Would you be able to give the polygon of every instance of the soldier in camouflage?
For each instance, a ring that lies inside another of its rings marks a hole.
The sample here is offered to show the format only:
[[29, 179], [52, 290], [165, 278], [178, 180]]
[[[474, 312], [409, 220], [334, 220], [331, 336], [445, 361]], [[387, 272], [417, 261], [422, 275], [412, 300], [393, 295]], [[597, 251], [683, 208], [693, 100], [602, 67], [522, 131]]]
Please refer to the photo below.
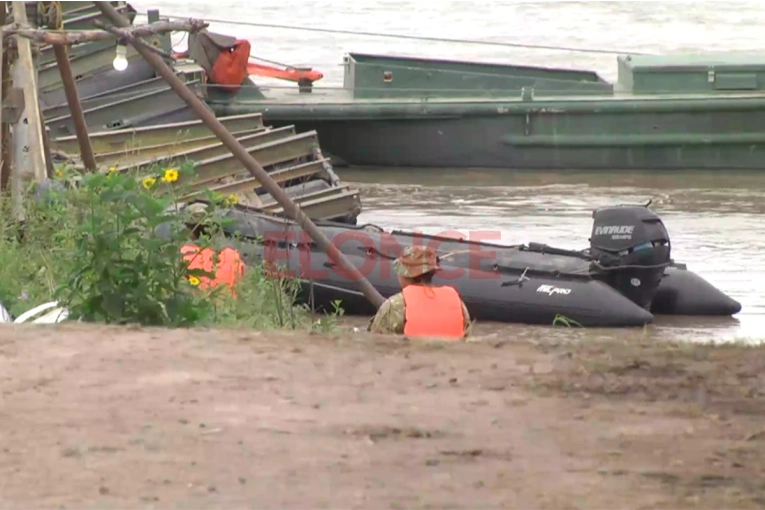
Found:
[[[416, 284], [428, 286], [434, 273], [441, 270], [436, 253], [432, 249], [416, 246], [404, 248], [401, 256], [394, 263], [394, 268], [398, 276], [402, 288], [409, 284]], [[370, 322], [367, 330], [374, 333], [389, 334], [404, 334], [406, 321], [406, 308], [403, 291], [390, 297], [384, 302]], [[471, 321], [469, 313], [463, 301], [462, 303], [463, 327], [464, 337], [468, 337], [471, 329]], [[437, 309], [432, 313], [440, 313]]]

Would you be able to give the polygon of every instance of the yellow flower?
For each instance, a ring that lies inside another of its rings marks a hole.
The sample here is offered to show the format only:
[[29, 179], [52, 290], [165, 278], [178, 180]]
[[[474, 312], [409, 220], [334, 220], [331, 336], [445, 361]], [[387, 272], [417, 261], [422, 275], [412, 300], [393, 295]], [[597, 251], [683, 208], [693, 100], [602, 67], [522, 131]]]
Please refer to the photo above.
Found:
[[232, 194], [227, 197], [224, 201], [224, 205], [226, 206], [230, 206], [234, 205], [238, 203], [238, 196], [234, 194]]
[[108, 168], [108, 172], [110, 173], [113, 173], [117, 171], [117, 166], [111, 166]]
[[60, 178], [61, 177], [63, 176], [63, 171], [60, 169], [62, 168], [56, 168], [55, 171], [55, 176]]
[[179, 176], [179, 174], [177, 170], [173, 169], [166, 169], [162, 178], [162, 181], [168, 183], [174, 182], [178, 180]]
[[193, 286], [197, 286], [200, 285], [201, 282], [199, 278], [195, 276], [189, 276], [188, 279], [189, 283]]
[[154, 177], [147, 177], [143, 179], [142, 183], [144, 187], [144, 188], [148, 189], [152, 187], [156, 182], [156, 178]]

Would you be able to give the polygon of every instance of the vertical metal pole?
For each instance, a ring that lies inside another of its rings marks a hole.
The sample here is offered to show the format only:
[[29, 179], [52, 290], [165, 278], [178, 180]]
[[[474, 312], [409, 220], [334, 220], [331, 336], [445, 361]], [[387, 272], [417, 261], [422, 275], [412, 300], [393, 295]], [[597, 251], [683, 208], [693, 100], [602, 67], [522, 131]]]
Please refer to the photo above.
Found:
[[53, 44], [54, 50], [68, 104], [72, 117], [79, 145], [81, 158], [86, 170], [91, 172], [95, 172], [97, 168], [96, 163], [90, 142], [88, 131], [78, 93], [68, 57], [66, 46], [62, 44]]
[[[163, 60], [161, 56], [147, 49], [145, 45], [139, 41], [135, 43], [129, 42], [155, 70], [163, 78], [200, 118], [203, 122], [262, 185], [291, 218], [296, 221], [327, 254], [329, 258], [339, 265], [353, 277], [368, 300], [379, 308], [385, 300], [369, 282], [338, 249], [292, 201], [283, 190], [217, 118], [213, 112], [197, 97]], [[124, 28], [130, 26], [130, 22], [117, 12], [110, 2], [99, 1], [94, 3], [109, 20], [117, 27]]]

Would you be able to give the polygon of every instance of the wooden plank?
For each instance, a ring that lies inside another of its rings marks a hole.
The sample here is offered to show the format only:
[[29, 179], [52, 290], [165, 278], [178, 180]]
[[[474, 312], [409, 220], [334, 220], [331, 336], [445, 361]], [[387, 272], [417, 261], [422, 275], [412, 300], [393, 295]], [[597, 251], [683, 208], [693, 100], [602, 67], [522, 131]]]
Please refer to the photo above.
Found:
[[[36, 182], [42, 182], [46, 180], [46, 164], [44, 156], [44, 142], [41, 121], [41, 115], [37, 91], [37, 81], [35, 75], [35, 67], [30, 40], [16, 35], [19, 57], [20, 77], [23, 81], [20, 87], [24, 90], [26, 122], [28, 126], [28, 153]], [[12, 1], [14, 22], [23, 25], [28, 24], [25, 2], [19, 1]]]

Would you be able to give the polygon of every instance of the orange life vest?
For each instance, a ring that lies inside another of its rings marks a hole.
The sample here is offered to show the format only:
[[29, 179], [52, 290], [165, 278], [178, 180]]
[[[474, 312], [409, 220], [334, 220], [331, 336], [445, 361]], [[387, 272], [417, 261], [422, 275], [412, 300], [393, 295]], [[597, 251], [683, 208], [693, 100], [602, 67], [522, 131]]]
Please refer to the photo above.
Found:
[[404, 335], [418, 337], [433, 337], [459, 339], [464, 338], [464, 319], [461, 299], [455, 288], [447, 286], [435, 287], [416, 285], [407, 285], [402, 291], [405, 304], [405, 320]]
[[244, 272], [244, 264], [238, 252], [232, 248], [228, 247], [224, 248], [218, 255], [218, 265], [215, 264], [215, 251], [209, 248], [205, 248], [201, 250], [196, 245], [186, 244], [181, 249], [182, 256], [189, 264], [189, 269], [198, 269], [215, 274], [213, 281], [206, 277], [201, 277], [199, 287], [205, 289], [223, 284], [232, 289]]
[[212, 68], [211, 79], [215, 84], [223, 86], [230, 90], [238, 90], [245, 78], [249, 75], [248, 66], [251, 48], [250, 43], [246, 40], [236, 40], [232, 48], [221, 52], [217, 58]]

